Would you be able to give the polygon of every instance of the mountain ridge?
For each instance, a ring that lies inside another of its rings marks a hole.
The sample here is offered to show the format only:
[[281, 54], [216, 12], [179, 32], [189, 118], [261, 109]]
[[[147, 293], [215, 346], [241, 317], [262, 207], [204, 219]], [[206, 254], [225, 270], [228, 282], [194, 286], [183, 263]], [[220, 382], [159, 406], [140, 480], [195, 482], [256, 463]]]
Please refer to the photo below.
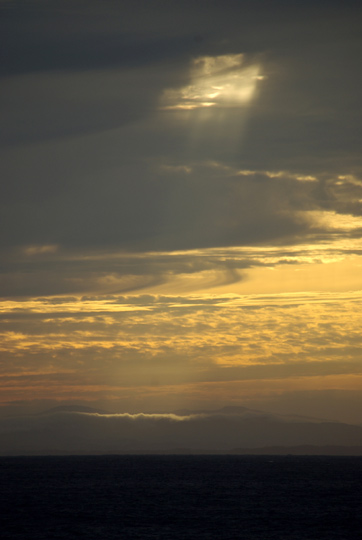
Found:
[[[182, 453], [243, 454], [311, 452], [310, 448], [314, 448], [313, 453], [319, 454], [327, 451], [331, 453], [351, 452], [355, 454], [362, 445], [362, 426], [314, 419], [310, 421], [300, 417], [281, 416], [268, 414], [243, 407], [229, 407], [205, 412], [187, 411], [192, 413], [185, 416], [176, 413], [151, 413], [147, 414], [107, 413], [90, 407], [78, 406], [60, 406], [36, 415], [4, 418], [0, 419], [0, 455], [91, 454], [127, 454], [178, 453], [182, 448]], [[341, 446], [344, 450], [335, 450]]]

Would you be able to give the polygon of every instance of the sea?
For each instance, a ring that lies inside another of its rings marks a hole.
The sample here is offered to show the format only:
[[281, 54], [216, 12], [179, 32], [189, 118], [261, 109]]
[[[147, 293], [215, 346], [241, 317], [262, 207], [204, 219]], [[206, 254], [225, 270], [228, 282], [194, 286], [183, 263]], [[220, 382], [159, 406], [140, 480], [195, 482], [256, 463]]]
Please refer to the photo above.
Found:
[[94, 456], [0, 457], [0, 537], [5, 540], [98, 539], [137, 539], [300, 540], [362, 540], [362, 457], [289, 456], [141, 455], [111, 456]]

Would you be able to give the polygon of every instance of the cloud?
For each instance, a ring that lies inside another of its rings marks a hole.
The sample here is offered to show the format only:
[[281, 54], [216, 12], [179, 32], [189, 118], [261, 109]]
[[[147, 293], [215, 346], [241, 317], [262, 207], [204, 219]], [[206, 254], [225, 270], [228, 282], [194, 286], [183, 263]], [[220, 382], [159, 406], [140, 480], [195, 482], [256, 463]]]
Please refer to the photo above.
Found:
[[[124, 7], [128, 22], [115, 23], [116, 5], [93, 6], [84, 18], [80, 5], [64, 8], [55, 3], [51, 9], [41, 2], [21, 14], [11, 8], [5, 20], [9, 63], [18, 71], [3, 78], [2, 97], [5, 107], [2, 132], [2, 216], [3, 245], [117, 246], [133, 250], [169, 250], [293, 240], [309, 231], [309, 221], [296, 212], [304, 205], [354, 215], [361, 211], [356, 184], [353, 199], [346, 197], [346, 188], [352, 195], [352, 185], [342, 189], [331, 185], [330, 175], [358, 177], [361, 167], [358, 139], [358, 70], [348, 74], [349, 85], [334, 84], [345, 77], [355, 55], [355, 22], [347, 17], [350, 27], [334, 13], [328, 13], [329, 24], [317, 24], [307, 17], [308, 5], [298, 20], [286, 10], [286, 25], [265, 5], [264, 10], [275, 24], [263, 25], [259, 10], [228, 1], [227, 6], [213, 1], [209, 7], [211, 17], [206, 20], [200, 6], [173, 7], [184, 24], [176, 24], [175, 15], [170, 18], [170, 7], [161, 2], [164, 10], [151, 14], [145, 2], [137, 10], [128, 2]], [[205, 119], [197, 106], [190, 116], [174, 117], [170, 111], [158, 111], [161, 99], [203, 104], [208, 93], [212, 111]], [[193, 165], [213, 161], [240, 172], [233, 178], [219, 167], [217, 176], [208, 168]], [[227, 21], [228, 39], [211, 23], [214, 17]], [[251, 89], [255, 98], [246, 107], [239, 95], [242, 89]], [[315, 178], [314, 186], [298, 186], [290, 179]], [[335, 50], [332, 39], [334, 28], [339, 30], [341, 52]], [[69, 32], [69, 16], [73, 12], [79, 24]], [[282, 48], [276, 38], [282, 34], [289, 46]], [[203, 44], [191, 37], [198, 33], [207, 36]], [[184, 179], [173, 166], [190, 171]], [[26, 70], [20, 50], [28, 50]], [[294, 41], [308, 31], [309, 40]], [[345, 107], [353, 100], [353, 116]], [[266, 79], [258, 82], [259, 70]], [[171, 89], [176, 95], [166, 98]], [[239, 173], [252, 170], [252, 175]]]
[[[249, 244], [253, 242], [269, 242], [304, 234], [308, 231], [308, 222], [297, 213], [302, 203], [316, 206], [311, 188], [282, 179], [271, 179], [265, 176], [237, 175], [233, 177], [227, 172], [215, 172], [208, 166], [199, 167], [184, 178], [179, 178], [177, 172], [154, 171], [153, 167], [143, 162], [137, 164], [127, 160], [102, 172], [100, 164], [110, 152], [114, 156], [125, 134], [118, 133], [120, 140], [116, 143], [116, 133], [91, 138], [85, 148], [80, 139], [72, 143], [51, 144], [47, 149], [46, 162], [42, 161], [43, 151], [41, 147], [25, 151], [20, 162], [11, 154], [3, 158], [9, 181], [7, 197], [8, 205], [3, 207], [3, 220], [7, 232], [2, 234], [2, 244], [81, 246], [116, 246], [128, 250], [174, 250]], [[53, 180], [49, 186], [39, 169], [48, 167]], [[26, 174], [27, 163], [31, 169], [31, 185]], [[66, 153], [72, 151], [72, 162], [67, 161]], [[66, 184], [61, 181], [64, 174], [67, 178]]]
[[[137, 10], [133, 2], [124, 2], [122, 6], [122, 18], [118, 6], [112, 2], [88, 2], [86, 9], [82, 0], [66, 4], [62, 1], [44, 2], [24, 2], [15, 0], [4, 6], [3, 1], [0, 7], [3, 13], [1, 24], [7, 50], [0, 72], [4, 76], [51, 71], [86, 71], [93, 68], [119, 68], [143, 65], [183, 54], [196, 44], [190, 31], [178, 33], [168, 31], [165, 24], [161, 25], [158, 34], [150, 25], [150, 14], [155, 27], [157, 20], [154, 9], [139, 1]], [[22, 53], [24, 49], [28, 50], [26, 59]]]
[[[360, 293], [312, 293], [291, 295], [209, 296], [200, 295], [175, 297], [149, 295], [118, 298], [114, 296], [77, 299], [46, 299], [10, 301], [3, 305], [0, 364], [3, 402], [16, 395], [33, 399], [34, 394], [49, 399], [55, 394], [59, 396], [79, 394], [91, 400], [100, 395], [117, 397], [138, 389], [146, 395], [150, 391], [172, 393], [208, 383], [248, 383], [248, 391], [257, 393], [260, 380], [270, 385], [276, 380], [285, 390], [297, 379], [301, 388], [313, 384], [330, 387], [337, 383], [348, 388], [350, 384], [359, 384], [361, 339], [359, 309]], [[211, 387], [205, 393], [210, 399], [214, 391]], [[239, 396], [243, 400], [245, 387]]]

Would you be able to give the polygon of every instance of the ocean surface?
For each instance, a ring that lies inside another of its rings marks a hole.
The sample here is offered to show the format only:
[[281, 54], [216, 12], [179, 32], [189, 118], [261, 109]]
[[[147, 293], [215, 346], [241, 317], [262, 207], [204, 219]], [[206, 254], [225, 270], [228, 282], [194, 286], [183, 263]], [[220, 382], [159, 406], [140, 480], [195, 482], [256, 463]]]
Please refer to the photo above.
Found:
[[72, 456], [68, 457], [0, 457], [0, 533], [2, 539], [103, 539], [166, 539], [325, 540], [341, 539], [352, 540], [362, 538], [362, 457], [262, 456]]

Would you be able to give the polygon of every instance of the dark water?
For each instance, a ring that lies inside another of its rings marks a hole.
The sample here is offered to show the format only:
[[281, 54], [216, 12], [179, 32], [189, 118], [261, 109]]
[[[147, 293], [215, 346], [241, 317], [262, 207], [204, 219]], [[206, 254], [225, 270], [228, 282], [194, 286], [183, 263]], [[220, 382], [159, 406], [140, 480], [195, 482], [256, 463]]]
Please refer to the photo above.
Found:
[[0, 534], [2, 539], [62, 539], [66, 538], [103, 539], [193, 539], [327, 540], [340, 539], [350, 540], [362, 538], [362, 457], [333, 457], [201, 456], [107, 456], [79, 457], [30, 457], [0, 458]]

